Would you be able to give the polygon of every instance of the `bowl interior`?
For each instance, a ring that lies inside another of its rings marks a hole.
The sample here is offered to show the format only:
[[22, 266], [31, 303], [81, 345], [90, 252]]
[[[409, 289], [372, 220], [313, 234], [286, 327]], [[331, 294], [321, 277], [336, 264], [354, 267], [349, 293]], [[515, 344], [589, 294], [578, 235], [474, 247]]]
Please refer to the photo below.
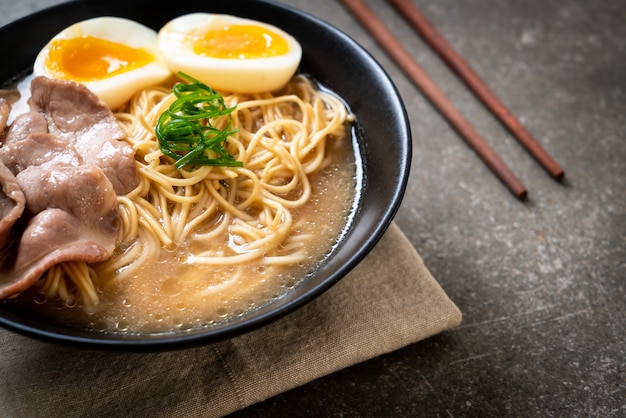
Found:
[[257, 310], [220, 325], [181, 334], [127, 336], [104, 334], [60, 326], [26, 314], [0, 302], [0, 325], [29, 336], [58, 342], [98, 347], [156, 349], [175, 348], [227, 338], [255, 328], [280, 317], [305, 304], [329, 288], [352, 269], [369, 253], [391, 223], [404, 195], [411, 162], [411, 133], [405, 110], [395, 87], [379, 64], [361, 47], [339, 30], [310, 15], [280, 4], [254, 0], [232, 0], [228, 2], [185, 1], [160, 3], [158, 7], [147, 10], [145, 4], [119, 0], [109, 0], [100, 2], [74, 1], [44, 10], [0, 28], [0, 56], [5, 57], [0, 73], [0, 82], [5, 82], [30, 69], [36, 55], [52, 36], [71, 24], [92, 17], [108, 15], [130, 18], [157, 30], [169, 20], [179, 15], [198, 11], [229, 14], [261, 20], [278, 26], [294, 36], [303, 47], [303, 57], [300, 69], [343, 97], [357, 118], [356, 133], [364, 171], [364, 182], [357, 213], [344, 239], [319, 269], [291, 292]]

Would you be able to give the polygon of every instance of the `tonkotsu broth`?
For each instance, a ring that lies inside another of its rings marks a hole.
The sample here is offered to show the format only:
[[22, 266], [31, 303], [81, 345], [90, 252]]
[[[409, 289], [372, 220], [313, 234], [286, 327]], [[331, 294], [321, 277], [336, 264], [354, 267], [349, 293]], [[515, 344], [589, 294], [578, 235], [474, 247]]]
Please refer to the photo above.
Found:
[[278, 297], [303, 280], [309, 272], [313, 271], [330, 251], [340, 238], [349, 221], [350, 215], [355, 206], [358, 172], [355, 160], [355, 146], [349, 135], [349, 126], [345, 126], [347, 136], [342, 140], [332, 140], [327, 143], [326, 152], [331, 158], [330, 164], [309, 177], [312, 193], [310, 200], [302, 207], [291, 210], [294, 227], [290, 235], [303, 234], [311, 236], [306, 245], [307, 261], [288, 266], [264, 263], [262, 258], [240, 265], [201, 266], [188, 264], [183, 261], [191, 251], [202, 250], [201, 246], [211, 246], [212, 252], [227, 251], [232, 243], [227, 231], [209, 243], [185, 242], [174, 248], [162, 249], [158, 261], [144, 264], [133, 275], [133, 279], [116, 280], [109, 277], [98, 277], [94, 281], [101, 301], [94, 311], [86, 312], [81, 306], [81, 301], [70, 307], [51, 301], [41, 304], [36, 285], [17, 298], [17, 303], [64, 324], [107, 332], [139, 333], [172, 332], [190, 330], [212, 325], [243, 314], [261, 306]]

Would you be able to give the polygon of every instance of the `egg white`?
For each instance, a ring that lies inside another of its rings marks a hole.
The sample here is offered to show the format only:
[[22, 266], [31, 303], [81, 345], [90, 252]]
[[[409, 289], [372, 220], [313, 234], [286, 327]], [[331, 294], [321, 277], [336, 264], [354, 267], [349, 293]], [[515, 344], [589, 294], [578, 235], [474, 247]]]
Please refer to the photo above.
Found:
[[[259, 21], [227, 15], [200, 13], [193, 13], [170, 20], [159, 32], [158, 37], [159, 49], [173, 72], [181, 71], [201, 81], [219, 91], [239, 93], [253, 93], [274, 91], [284, 86], [295, 73], [301, 60], [302, 51], [299, 43], [290, 35], [279, 28]], [[270, 57], [256, 58], [215, 58], [195, 53], [190, 39], [196, 34], [223, 27], [225, 25], [251, 25], [265, 28], [287, 40], [288, 49], [285, 54]]]
[[91, 81], [72, 80], [82, 83], [92, 91], [111, 108], [115, 109], [127, 101], [138, 91], [143, 88], [160, 83], [170, 76], [171, 72], [160, 53], [157, 46], [157, 32], [132, 20], [115, 17], [99, 17], [79, 22], [65, 29], [53, 37], [37, 56], [33, 68], [34, 75], [41, 75], [53, 78], [72, 79], [68, 76], [60, 77], [51, 71], [46, 63], [53, 41], [60, 39], [70, 39], [87, 35], [97, 38], [126, 45], [133, 48], [143, 49], [153, 56], [154, 60], [143, 66], [121, 73]]

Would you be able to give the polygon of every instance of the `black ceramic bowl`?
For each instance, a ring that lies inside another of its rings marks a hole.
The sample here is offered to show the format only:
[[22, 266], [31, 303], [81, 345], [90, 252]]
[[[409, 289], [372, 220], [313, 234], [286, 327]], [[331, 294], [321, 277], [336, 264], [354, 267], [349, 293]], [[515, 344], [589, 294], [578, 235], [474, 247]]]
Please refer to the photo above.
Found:
[[261, 308], [224, 324], [190, 332], [167, 335], [110, 335], [60, 326], [18, 311], [8, 304], [0, 304], [0, 325], [17, 332], [41, 339], [89, 347], [129, 349], [171, 349], [223, 339], [254, 329], [293, 311], [323, 293], [355, 267], [373, 248], [390, 224], [400, 204], [406, 187], [411, 162], [411, 134], [406, 112], [396, 89], [379, 64], [361, 47], [345, 34], [323, 21], [297, 10], [275, 3], [253, 0], [231, 0], [227, 2], [208, 2], [204, 0], [187, 0], [183, 2], [163, 2], [147, 11], [144, 3], [125, 0], [74, 1], [44, 10], [0, 28], [0, 56], [4, 58], [0, 71], [0, 83], [30, 69], [36, 55], [52, 36], [71, 24], [92, 17], [107, 15], [125, 17], [138, 21], [157, 30], [169, 20], [182, 14], [199, 11], [231, 14], [260, 20], [276, 25], [291, 34], [301, 43], [303, 50], [301, 69], [343, 97], [357, 118], [357, 137], [362, 159], [365, 179], [356, 217], [341, 243], [314, 274], [293, 290]]

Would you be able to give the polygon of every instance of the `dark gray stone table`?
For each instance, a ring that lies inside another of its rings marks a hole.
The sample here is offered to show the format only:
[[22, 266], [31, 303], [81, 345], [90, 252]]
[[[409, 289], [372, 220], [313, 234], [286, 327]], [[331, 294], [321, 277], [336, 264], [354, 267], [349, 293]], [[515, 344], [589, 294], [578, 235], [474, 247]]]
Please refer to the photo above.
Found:
[[[465, 319], [459, 328], [320, 379], [242, 411], [234, 416], [384, 416], [611, 417], [626, 416], [626, 321], [624, 284], [626, 272], [626, 1], [542, 0], [512, 1], [474, 0], [413, 0], [427, 16], [566, 170], [565, 182], [555, 183], [467, 90], [385, 1], [367, 1], [414, 55], [416, 59], [529, 188], [529, 199], [523, 203], [514, 198], [337, 1], [287, 0], [291, 4], [325, 20], [350, 34], [380, 61], [402, 93], [412, 123], [415, 157], [407, 193], [396, 220], [416, 247], [436, 279], [461, 309]], [[0, 25], [51, 4], [56, 0], [0, 0]]]

